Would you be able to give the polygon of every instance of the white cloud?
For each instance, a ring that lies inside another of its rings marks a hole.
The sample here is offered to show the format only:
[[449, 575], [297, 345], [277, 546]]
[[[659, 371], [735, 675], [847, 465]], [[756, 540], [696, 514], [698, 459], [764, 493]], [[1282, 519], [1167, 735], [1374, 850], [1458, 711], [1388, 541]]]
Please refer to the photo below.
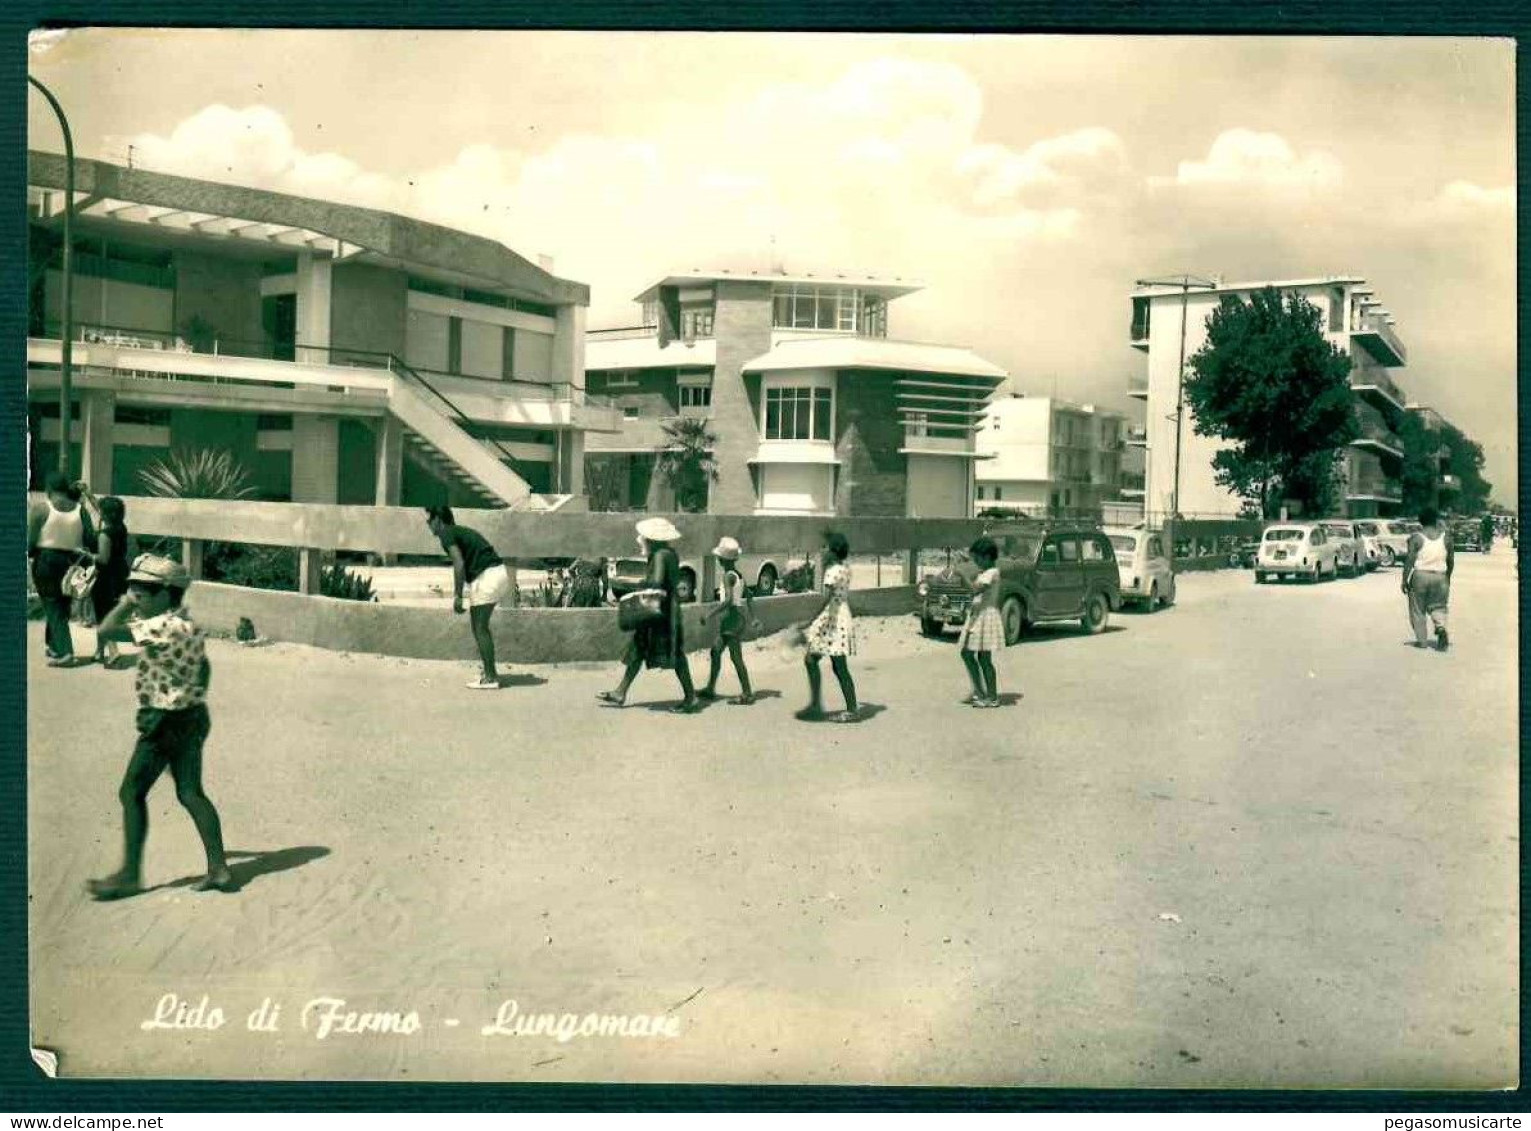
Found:
[[824, 84], [778, 84], [737, 105], [715, 108], [714, 129], [638, 138], [571, 134], [537, 150], [482, 143], [463, 149], [452, 161], [409, 177], [385, 177], [338, 153], [305, 151], [280, 113], [266, 106], [209, 106], [177, 125], [170, 135], [127, 138], [143, 168], [380, 208], [490, 236], [526, 255], [551, 254], [558, 273], [593, 285], [592, 324], [626, 316], [626, 302], [639, 288], [676, 264], [765, 266], [767, 257], [796, 269], [920, 275], [929, 261], [980, 263], [1013, 246], [1068, 241], [1085, 231], [1091, 210], [1136, 187], [1121, 138], [1101, 127], [1079, 129], [1017, 150], [980, 139], [983, 94], [969, 76], [956, 66], [884, 58], [852, 66]]
[[1338, 159], [1320, 149], [1301, 154], [1281, 135], [1237, 128], [1225, 131], [1214, 140], [1205, 159], [1180, 161], [1175, 177], [1150, 177], [1151, 186], [1220, 186], [1305, 191], [1329, 190], [1338, 187], [1343, 179], [1343, 168]]
[[1438, 207], [1444, 210], [1464, 211], [1469, 210], [1514, 210], [1517, 196], [1513, 185], [1496, 188], [1485, 188], [1471, 182], [1459, 180], [1446, 185], [1435, 202]]

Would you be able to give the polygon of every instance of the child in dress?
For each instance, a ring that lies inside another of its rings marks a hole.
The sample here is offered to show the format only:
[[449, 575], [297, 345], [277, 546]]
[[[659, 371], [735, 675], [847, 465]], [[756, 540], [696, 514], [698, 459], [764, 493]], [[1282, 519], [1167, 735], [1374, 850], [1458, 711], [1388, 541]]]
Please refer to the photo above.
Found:
[[980, 537], [970, 548], [970, 556], [980, 571], [972, 583], [974, 594], [959, 640], [959, 647], [973, 690], [966, 702], [978, 708], [992, 708], [1000, 706], [997, 688], [997, 679], [992, 657], [993, 651], [1004, 646], [1004, 628], [998, 606], [999, 594], [998, 547], [991, 537]]
[[735, 538], [723, 537], [713, 552], [722, 567], [721, 587], [722, 597], [720, 603], [703, 617], [704, 625], [716, 615], [719, 619], [719, 635], [711, 647], [709, 679], [700, 697], [711, 701], [717, 698], [716, 687], [721, 672], [723, 652], [728, 651], [741, 686], [741, 694], [731, 702], [737, 705], [751, 705], [756, 701], [743, 657], [741, 644], [746, 628], [759, 628], [754, 611], [753, 600], [737, 568], [741, 548]]
[[800, 717], [812, 719], [823, 716], [820, 659], [827, 655], [844, 697], [845, 709], [830, 717], [837, 722], [854, 722], [860, 717], [854, 682], [848, 667], [848, 658], [854, 651], [854, 625], [849, 605], [850, 569], [846, 561], [850, 549], [844, 535], [833, 532], [826, 535], [825, 542], [823, 588], [827, 597], [820, 611], [804, 630], [804, 639], [807, 649], [805, 661], [810, 693], [810, 703]]

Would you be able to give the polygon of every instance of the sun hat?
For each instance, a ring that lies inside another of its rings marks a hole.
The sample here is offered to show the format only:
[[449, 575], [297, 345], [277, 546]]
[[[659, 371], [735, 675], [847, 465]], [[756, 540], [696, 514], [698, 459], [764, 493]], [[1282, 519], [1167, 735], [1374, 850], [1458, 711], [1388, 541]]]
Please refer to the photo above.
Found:
[[680, 540], [681, 534], [669, 520], [661, 517], [652, 517], [639, 521], [636, 525], [637, 534], [648, 541], [668, 543]]
[[734, 560], [740, 556], [741, 548], [737, 540], [731, 537], [723, 536], [712, 552], [713, 556], [727, 560]]
[[167, 587], [184, 589], [190, 586], [192, 579], [188, 570], [176, 561], [155, 554], [140, 554], [131, 564], [128, 581], [162, 585]]

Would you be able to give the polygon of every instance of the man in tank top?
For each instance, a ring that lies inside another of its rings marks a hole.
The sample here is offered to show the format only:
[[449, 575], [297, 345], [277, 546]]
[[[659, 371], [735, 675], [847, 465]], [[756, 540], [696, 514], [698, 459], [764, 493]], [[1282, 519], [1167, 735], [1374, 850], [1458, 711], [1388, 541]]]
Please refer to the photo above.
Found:
[[1445, 652], [1449, 645], [1447, 622], [1450, 582], [1455, 563], [1449, 535], [1441, 525], [1438, 512], [1432, 507], [1426, 507], [1418, 514], [1422, 530], [1410, 536], [1407, 555], [1403, 568], [1402, 588], [1407, 597], [1410, 621], [1415, 635], [1414, 647], [1424, 649], [1428, 644], [1428, 629], [1433, 623], [1437, 650]]

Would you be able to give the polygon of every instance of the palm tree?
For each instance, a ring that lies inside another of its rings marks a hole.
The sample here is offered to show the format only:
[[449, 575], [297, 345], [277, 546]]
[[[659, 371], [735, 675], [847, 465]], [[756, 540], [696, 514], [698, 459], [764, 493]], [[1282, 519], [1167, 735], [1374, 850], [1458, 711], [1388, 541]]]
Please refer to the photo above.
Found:
[[709, 483], [718, 481], [720, 474], [714, 452], [719, 437], [709, 429], [707, 418], [679, 417], [662, 423], [666, 444], [657, 451], [656, 468], [674, 492], [678, 511], [697, 512], [706, 508]]
[[139, 477], [149, 495], [158, 497], [196, 499], [238, 499], [251, 495], [255, 489], [245, 469], [227, 449], [192, 449], [174, 451], [165, 459], [154, 462], [140, 471]]

